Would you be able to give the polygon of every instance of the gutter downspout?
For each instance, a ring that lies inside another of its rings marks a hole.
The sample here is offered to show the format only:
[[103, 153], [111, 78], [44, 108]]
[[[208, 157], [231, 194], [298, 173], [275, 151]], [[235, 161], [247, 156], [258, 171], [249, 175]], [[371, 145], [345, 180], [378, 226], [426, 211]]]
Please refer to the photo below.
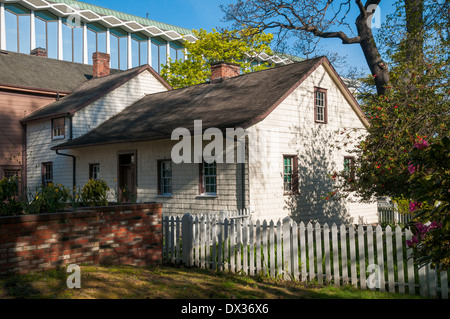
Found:
[[[76, 158], [74, 155], [59, 153], [59, 150], [55, 150], [56, 154], [59, 155], [69, 157], [71, 157], [73, 160], [72, 170], [73, 174], [73, 192], [75, 192], [76, 184]], [[73, 129], [72, 116], [68, 114], [67, 117], [69, 120], [69, 124], [70, 134], [69, 141], [71, 141], [73, 137], [73, 132], [72, 134]]]

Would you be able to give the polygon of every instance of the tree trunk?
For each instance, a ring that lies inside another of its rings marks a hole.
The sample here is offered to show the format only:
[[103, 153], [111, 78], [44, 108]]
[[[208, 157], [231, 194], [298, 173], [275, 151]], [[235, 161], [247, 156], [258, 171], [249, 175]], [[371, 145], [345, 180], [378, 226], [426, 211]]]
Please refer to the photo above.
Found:
[[384, 95], [386, 92], [386, 86], [388, 85], [390, 77], [389, 76], [389, 71], [386, 63], [382, 59], [378, 49], [375, 42], [371, 27], [367, 23], [368, 15], [361, 13], [358, 17], [356, 21], [356, 25], [359, 37], [361, 38], [360, 45], [365, 57], [366, 61], [371, 72], [374, 77], [374, 79], [378, 95]]
[[423, 37], [424, 21], [423, 17], [424, 5], [424, 0], [404, 0], [405, 13], [406, 17], [406, 29], [407, 33], [406, 44], [406, 56], [411, 62], [416, 63], [421, 63], [424, 57], [423, 52], [424, 39]]

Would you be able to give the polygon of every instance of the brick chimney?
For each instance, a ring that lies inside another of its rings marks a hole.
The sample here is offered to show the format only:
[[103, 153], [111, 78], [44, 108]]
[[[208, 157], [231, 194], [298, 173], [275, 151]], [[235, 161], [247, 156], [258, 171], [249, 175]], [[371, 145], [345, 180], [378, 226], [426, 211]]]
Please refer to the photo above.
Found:
[[96, 78], [106, 76], [110, 74], [110, 55], [106, 53], [98, 52], [94, 52], [93, 55], [93, 77]]
[[47, 53], [46, 49], [38, 47], [39, 48], [36, 48], [32, 50], [31, 49], [30, 55], [43, 57], [47, 57]]
[[223, 62], [218, 62], [211, 64], [211, 81], [212, 83], [221, 81], [224, 79], [231, 78], [239, 75], [240, 73], [240, 66], [236, 64]]

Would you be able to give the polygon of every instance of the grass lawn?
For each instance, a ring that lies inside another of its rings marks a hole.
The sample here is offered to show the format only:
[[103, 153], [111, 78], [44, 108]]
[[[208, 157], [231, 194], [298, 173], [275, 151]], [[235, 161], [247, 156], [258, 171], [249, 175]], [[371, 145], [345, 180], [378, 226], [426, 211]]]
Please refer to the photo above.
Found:
[[67, 277], [71, 275], [62, 268], [34, 274], [7, 276], [0, 277], [0, 299], [13, 299], [17, 298], [34, 299], [168, 299], [398, 299], [421, 298], [416, 296], [376, 292], [368, 290], [359, 290], [349, 286], [341, 287], [308, 284], [269, 279], [261, 276], [251, 277], [222, 272], [215, 272], [203, 269], [166, 266], [150, 268], [143, 268], [119, 266], [99, 266], [81, 265], [81, 289], [69, 289], [66, 284]]

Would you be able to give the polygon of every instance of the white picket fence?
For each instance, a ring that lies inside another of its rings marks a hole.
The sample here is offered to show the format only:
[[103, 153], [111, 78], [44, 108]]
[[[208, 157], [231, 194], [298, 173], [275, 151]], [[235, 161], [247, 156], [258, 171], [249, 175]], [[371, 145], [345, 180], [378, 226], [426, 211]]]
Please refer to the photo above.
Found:
[[378, 209], [379, 222], [382, 223], [386, 223], [396, 225], [404, 225], [411, 221], [412, 219], [412, 215], [410, 214], [403, 214], [398, 211], [395, 207], [391, 206], [379, 206]]
[[211, 218], [206, 215], [195, 217], [189, 213], [181, 217], [163, 217], [164, 246], [163, 251], [163, 260], [167, 262], [249, 275], [264, 274], [274, 278], [279, 277], [289, 280], [297, 280], [323, 283], [328, 282], [337, 286], [349, 284], [359, 288], [401, 293], [418, 294], [429, 297], [448, 299], [448, 275], [446, 271], [438, 271], [428, 266], [417, 269], [412, 259], [408, 258], [411, 251], [405, 245], [405, 241], [412, 237], [410, 230], [404, 232], [397, 226], [394, 230], [389, 226], [383, 230], [380, 226], [345, 226], [296, 223], [290, 217], [278, 222], [254, 221], [250, 218]]

